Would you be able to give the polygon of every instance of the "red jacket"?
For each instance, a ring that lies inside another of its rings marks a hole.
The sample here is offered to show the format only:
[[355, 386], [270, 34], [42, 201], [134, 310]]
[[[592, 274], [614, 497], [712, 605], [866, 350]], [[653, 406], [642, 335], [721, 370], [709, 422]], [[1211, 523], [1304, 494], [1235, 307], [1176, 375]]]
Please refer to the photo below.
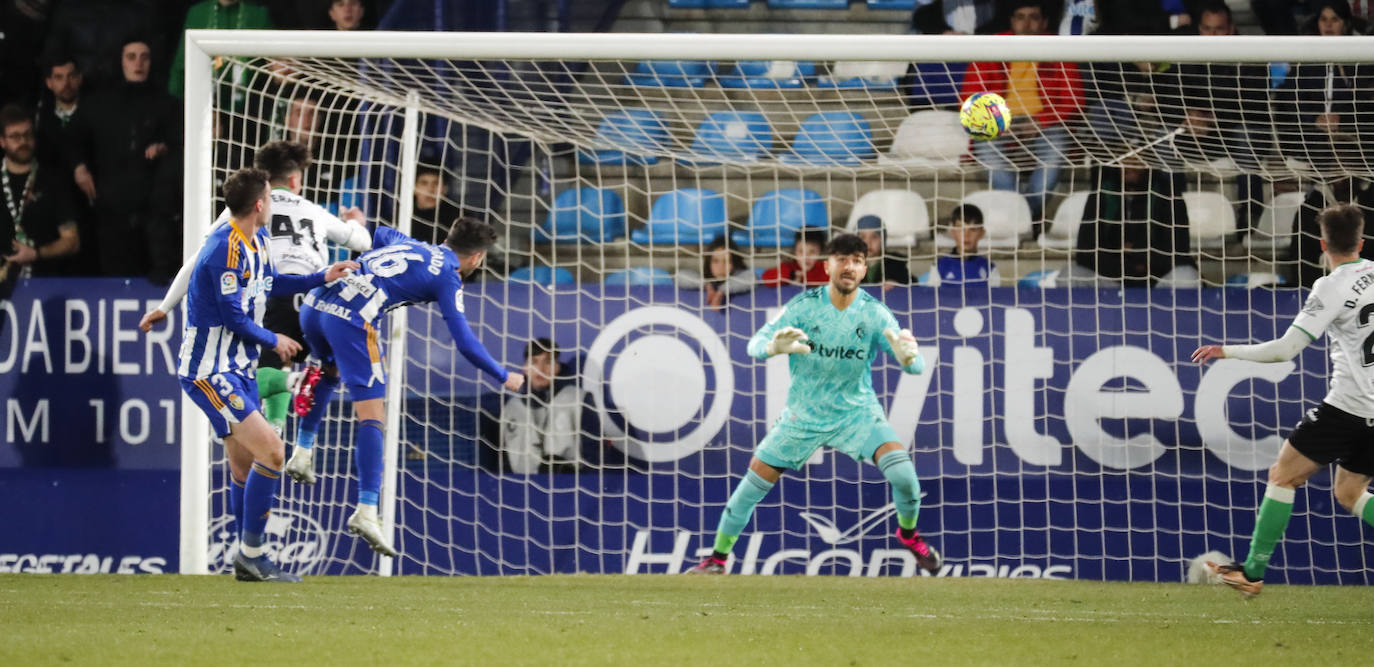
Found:
[[[1077, 115], [1083, 102], [1083, 95], [1080, 74], [1076, 63], [1056, 62], [1040, 62], [1037, 71], [1042, 109], [1035, 119], [1040, 126], [1047, 127], [1062, 123]], [[966, 70], [960, 92], [960, 99], [966, 99], [969, 95], [980, 92], [995, 92], [1005, 96], [1008, 86], [1008, 64], [1004, 62], [972, 62]], [[997, 33], [1010, 36], [1011, 32]]]
[[777, 287], [790, 284], [798, 284], [808, 286], [822, 285], [828, 283], [829, 279], [825, 261], [819, 259], [803, 277], [799, 263], [792, 261], [784, 261], [777, 267], [766, 270], [761, 279], [765, 287]]

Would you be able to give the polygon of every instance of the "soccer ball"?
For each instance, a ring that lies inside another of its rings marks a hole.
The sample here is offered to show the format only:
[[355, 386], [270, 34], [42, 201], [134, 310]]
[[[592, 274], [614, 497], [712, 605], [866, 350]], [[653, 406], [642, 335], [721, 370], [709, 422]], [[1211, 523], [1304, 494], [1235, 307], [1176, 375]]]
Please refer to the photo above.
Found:
[[995, 138], [1008, 128], [1011, 122], [1011, 113], [1003, 97], [995, 93], [982, 92], [973, 94], [963, 102], [959, 115], [961, 123], [968, 134], [975, 140], [989, 140]]

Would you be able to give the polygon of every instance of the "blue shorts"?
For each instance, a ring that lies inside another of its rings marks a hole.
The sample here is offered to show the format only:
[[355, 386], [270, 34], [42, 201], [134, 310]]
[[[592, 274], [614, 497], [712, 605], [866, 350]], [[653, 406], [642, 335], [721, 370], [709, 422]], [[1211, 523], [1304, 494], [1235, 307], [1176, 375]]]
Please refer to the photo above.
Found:
[[231, 425], [239, 423], [259, 409], [259, 393], [253, 370], [218, 373], [202, 379], [179, 378], [183, 390], [209, 419], [217, 437], [224, 438], [230, 434]]
[[383, 398], [385, 394], [385, 358], [382, 354], [379, 333], [372, 325], [365, 323], [360, 326], [352, 321], [315, 309], [307, 302], [300, 307], [301, 329], [314, 357], [325, 363], [333, 363], [354, 401]]
[[807, 424], [793, 418], [786, 409], [783, 414], [758, 445], [754, 455], [765, 463], [776, 468], [793, 470], [800, 469], [819, 447], [828, 446], [841, 452], [860, 462], [871, 461], [876, 450], [887, 442], [902, 442], [880, 411], [866, 411], [857, 413], [842, 421], [821, 427], [814, 424]]

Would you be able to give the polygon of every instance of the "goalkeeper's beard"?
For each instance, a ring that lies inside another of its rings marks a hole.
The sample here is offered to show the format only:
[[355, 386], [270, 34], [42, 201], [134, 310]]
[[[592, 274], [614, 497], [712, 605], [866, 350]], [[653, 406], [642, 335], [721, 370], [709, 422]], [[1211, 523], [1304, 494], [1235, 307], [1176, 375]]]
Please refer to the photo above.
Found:
[[848, 296], [856, 291], [859, 286], [859, 281], [855, 278], [852, 286], [847, 288], [840, 283], [839, 278], [831, 281], [831, 286], [836, 292], [842, 296]]

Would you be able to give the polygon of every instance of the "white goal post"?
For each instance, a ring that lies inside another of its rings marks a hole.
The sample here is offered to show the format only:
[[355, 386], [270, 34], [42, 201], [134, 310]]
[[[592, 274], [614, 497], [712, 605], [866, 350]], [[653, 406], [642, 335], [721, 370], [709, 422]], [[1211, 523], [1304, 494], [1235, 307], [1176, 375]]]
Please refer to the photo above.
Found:
[[[722, 100], [737, 100], [726, 95], [703, 102], [695, 90], [657, 96], [642, 89], [607, 83], [629, 73], [635, 64], [643, 61], [712, 61], [713, 62], [763, 61], [816, 61], [816, 62], [880, 61], [880, 62], [925, 63], [982, 61], [1076, 62], [1076, 63], [1154, 62], [1269, 63], [1274, 62], [1374, 63], [1374, 41], [1367, 37], [1228, 37], [1058, 36], [1008, 38], [999, 36], [691, 35], [690, 34], [441, 33], [441, 32], [247, 31], [193, 30], [186, 33], [184, 261], [193, 261], [216, 211], [212, 172], [226, 167], [216, 161], [216, 109], [233, 103], [218, 98], [215, 68], [217, 58], [245, 63], [244, 68], [265, 78], [272, 75], [272, 65], [248, 64], [249, 61], [285, 64], [298, 84], [313, 85], [343, 96], [355, 96], [370, 106], [368, 114], [393, 116], [400, 149], [392, 167], [399, 176], [393, 183], [394, 193], [382, 193], [383, 197], [395, 199], [395, 226], [409, 233], [415, 176], [421, 159], [419, 145], [427, 119], [442, 119], [499, 133], [512, 138], [523, 138], [541, 147], [535, 150], [537, 159], [564, 165], [560, 160], [572, 160], [550, 147], [556, 143], [572, 144], [577, 149], [602, 148], [595, 124], [601, 114], [596, 110], [580, 107], [566, 118], [557, 108], [561, 95], [527, 90], [517, 81], [506, 88], [451, 87], [442, 73], [436, 73], [427, 63], [497, 62], [542, 63], [590, 62], [613, 64], [595, 87], [569, 97], [577, 103], [614, 108], [623, 101], [632, 106], [653, 106], [667, 114], [678, 113], [662, 147], [648, 150], [670, 161], [670, 167], [657, 169], [617, 165], [616, 168], [574, 167], [573, 181], [625, 191], [625, 198], [643, 203], [629, 205], [639, 211], [648, 209], [648, 201], [662, 193], [662, 187], [677, 188], [679, 179], [691, 186], [690, 178], [729, 190], [731, 182], [746, 182], [745, 195], [726, 194], [732, 212], [747, 211], [749, 203], [761, 195], [769, 179], [791, 182], [794, 179], [804, 185], [818, 182], [842, 181], [835, 189], [816, 188], [827, 198], [834, 198], [830, 215], [840, 219], [834, 226], [854, 228], [852, 219], [847, 223], [835, 202], [851, 203], [867, 192], [870, 183], [892, 181], [899, 189], [919, 190], [912, 183], [923, 178], [923, 168], [900, 162], [886, 163], [881, 158], [845, 166], [790, 165], [766, 155], [760, 162], [732, 164], [728, 159], [723, 166], [694, 168], [692, 159], [702, 157], [693, 151], [691, 127]], [[1140, 478], [1132, 476], [1156, 471], [1157, 449], [1142, 445], [1143, 431], [1127, 424], [1119, 429], [1127, 435], [1108, 438], [1120, 448], [1103, 453], [1110, 446], [1071, 439], [1066, 443], [1041, 431], [1079, 433], [1085, 421], [1097, 424], [1101, 420], [1161, 419], [1155, 412], [1133, 413], [1128, 400], [1102, 408], [1102, 412], [1086, 418], [1073, 415], [1063, 388], [1047, 389], [1045, 383], [1065, 381], [1073, 393], [1075, 383], [1086, 385], [1085, 373], [1090, 363], [1120, 350], [1142, 350], [1156, 343], [1141, 343], [1143, 347], [1129, 347], [1130, 326], [1104, 318], [1103, 334], [1092, 343], [1092, 355], [1074, 353], [1069, 361], [1048, 357], [1043, 370], [1028, 371], [1023, 379], [1034, 396], [1028, 408], [1008, 408], [1014, 415], [994, 414], [1013, 401], [1003, 397], [1012, 390], [1010, 377], [1017, 372], [1009, 361], [1012, 342], [1002, 342], [994, 324], [1022, 326], [1021, 313], [1080, 307], [1082, 293], [1065, 291], [1064, 302], [1055, 297], [1007, 296], [1005, 316], [999, 311], [995, 322], [990, 312], [985, 319], [969, 301], [970, 306], [942, 305], [943, 294], [934, 298], [933, 305], [916, 305], [917, 298], [904, 302], [906, 310], [892, 307], [903, 321], [914, 317], [952, 321], [953, 332], [944, 323], [928, 331], [927, 337], [938, 333], [939, 345], [922, 343], [949, 371], [937, 371], [937, 361], [931, 358], [931, 373], [948, 372], [949, 378], [927, 383], [918, 393], [893, 379], [891, 382], [875, 380], [885, 405], [892, 404], [894, 426], [900, 421], [908, 432], [898, 429], [905, 438], [918, 431], [939, 434], [939, 439], [922, 443], [917, 435], [918, 467], [924, 480], [929, 476], [960, 478], [960, 493], [934, 494], [931, 512], [960, 501], [979, 481], [995, 486], [1023, 471], [1038, 479], [1063, 475], [1066, 484], [1078, 486], [1084, 478], [1099, 474], [1126, 490]], [[687, 547], [686, 533], [696, 531], [693, 548], [710, 533], [724, 498], [718, 490], [728, 476], [742, 474], [743, 467], [734, 466], [729, 475], [700, 472], [703, 466], [692, 464], [684, 478], [699, 474], [713, 482], [690, 491], [701, 505], [690, 510], [690, 524], [654, 521], [651, 526], [637, 520], [621, 518], [615, 526], [615, 537], [599, 536], [572, 557], [576, 565], [556, 564], [554, 556], [506, 553], [506, 543], [545, 528], [471, 526], [472, 542], [461, 549], [479, 553], [472, 572], [547, 572], [586, 569], [585, 563], [606, 556], [617, 548], [629, 552], [628, 562], [637, 564], [642, 572], [650, 569], [647, 564], [680, 563]], [[1198, 423], [1188, 433], [1201, 436], [1176, 436], [1176, 448], [1233, 463], [1253, 454], [1239, 449], [1255, 442], [1273, 440], [1270, 423], [1279, 419], [1280, 408], [1267, 406], [1266, 401], [1283, 405], [1282, 417], [1287, 418], [1306, 398], [1319, 394], [1326, 367], [1313, 363], [1313, 356], [1296, 366], [1297, 379], [1285, 387], [1296, 392], [1295, 396], [1272, 396], [1279, 378], [1268, 376], [1263, 388], [1260, 374], [1226, 367], [1238, 375], [1224, 387], [1219, 399], [1211, 399], [1215, 413], [1223, 415], [1221, 427], [1203, 424], [1202, 387], [1227, 381], [1214, 376], [1197, 377], [1197, 371], [1179, 370], [1187, 362], [1171, 354], [1159, 358], [1160, 366], [1188, 377], [1184, 390], [1178, 393], [1197, 398], [1199, 408], [1187, 408], [1188, 417]], [[1132, 558], [1147, 558], [1149, 549], [1111, 546], [1115, 534], [1132, 541], [1132, 528], [1122, 528], [1104, 517], [1118, 510], [1129, 511], [1133, 505], [1110, 498], [1114, 492], [1103, 487], [1094, 498], [1103, 508], [1096, 519], [1075, 520], [1070, 530], [1079, 531], [1071, 550], [1054, 543], [1054, 535], [1045, 538], [1046, 544], [1030, 538], [1019, 547], [1002, 547], [1017, 526], [1001, 523], [1001, 519], [993, 527], [979, 528], [984, 520], [973, 515], [982, 505], [995, 515], [1003, 502], [1011, 503], [1016, 499], [999, 495], [999, 490], [989, 499], [966, 498], [975, 507], [968, 516], [949, 519], [951, 530], [968, 552], [987, 539], [996, 544], [993, 552], [976, 557], [970, 554], [967, 574], [990, 563], [994, 573], [998, 563], [1012, 562], [1011, 571], [1017, 571], [1017, 562], [1036, 563], [1037, 570], [1047, 572], [1061, 563], [1073, 563], [1073, 577], [1121, 578], [1106, 571], [1100, 560], [1121, 557], [1117, 548], [1129, 553]], [[215, 454], [205, 418], [188, 398], [182, 398], [181, 450], [180, 570], [182, 573], [203, 574], [211, 572], [212, 456]], [[418, 389], [406, 387], [406, 377], [420, 362], [408, 358], [403, 350], [415, 324], [416, 314], [392, 316], [390, 333], [388, 412], [386, 428], [386, 480], [383, 492], [382, 518], [387, 531], [397, 530], [403, 501], [396, 496], [404, 475], [397, 460], [402, 458], [407, 416], [402, 401]], [[613, 253], [655, 262], [654, 251], [625, 241], [603, 247], [585, 244], [574, 250], [547, 250], [539, 242], [526, 242], [541, 221], [530, 219], [502, 219], [508, 250], [517, 246], [533, 265], [544, 263], [556, 269], [559, 253], [573, 252], [573, 263], [565, 265], [584, 276], [599, 275]], [[802, 92], [788, 98], [788, 93], [745, 89], [748, 105], [788, 118], [795, 128], [804, 114], [842, 104], [865, 110], [869, 101], [858, 96], [827, 98], [824, 103], [809, 101]], [[1175, 316], [1180, 320], [1202, 320], [1211, 313], [1240, 322], [1243, 309], [1232, 302], [1236, 299], [1197, 295], [1178, 297], [1178, 310], [1151, 297], [1143, 301], [1152, 327], [1156, 317]], [[1360, 580], [1367, 568], [1343, 559], [1314, 553], [1307, 559], [1303, 574], [1294, 575], [1292, 581], [1331, 580], [1322, 576]], [[929, 198], [934, 218], [944, 214], [971, 188], [965, 182], [982, 179], [982, 170], [966, 156], [953, 169], [955, 190], [940, 190]], [[384, 558], [362, 568], [382, 574], [469, 572], [469, 568], [445, 565], [455, 560], [448, 556], [418, 557], [404, 568]], [[1246, 530], [1230, 525], [1253, 512], [1258, 503], [1249, 504], [1245, 497], [1227, 505], [1225, 519], [1208, 520], [1203, 531], [1226, 545], [1237, 543]], [[1079, 331], [1032, 323], [1026, 369], [1054, 342], [1065, 350], [1079, 344], [1072, 339]], [[1210, 462], [1199, 471], [1158, 468], [1180, 490], [1193, 484], [1231, 483], [1231, 469]], [[1017, 273], [1026, 273], [1025, 267], [1050, 267], [1064, 265], [1067, 255], [1038, 249], [1039, 256], [1025, 263], [1026, 250], [1035, 240], [1025, 235], [1020, 258], [1013, 247], [999, 262]], [[1323, 538], [1322, 546], [1359, 550], [1358, 529], [1353, 539], [1348, 525], [1327, 510], [1311, 519], [1333, 533]], [[1247, 412], [1266, 415], [1253, 438], [1237, 436], [1234, 422], [1227, 428], [1228, 400], [1245, 402]], [[1025, 454], [1040, 445], [1008, 446], [1005, 420], [1024, 418], [1032, 435], [1054, 446], [1044, 446], [1038, 455]], [[1187, 518], [1169, 526], [1170, 520], [1152, 516], [1149, 524], [1170, 533], [1169, 555], [1193, 546], [1185, 536], [1194, 526]], [[1307, 165], [1316, 175], [1294, 167], [1293, 179], [1320, 180], [1331, 173], [1366, 175], [1367, 169], [1334, 163]], [[732, 462], [754, 445], [724, 432], [701, 447], [718, 449]], [[777, 391], [751, 385], [749, 391], [757, 394], [767, 393], [769, 415], [750, 416], [749, 428], [759, 438], [774, 412]], [[889, 139], [899, 132], [899, 124], [907, 115], [904, 108], [899, 117], [882, 110], [874, 122], [874, 134]], [[488, 328], [500, 328], [502, 317], [496, 308], [512, 292], [489, 291], [478, 311], [494, 318]], [[1186, 511], [1206, 512], [1206, 499], [1220, 496], [1206, 492], [1184, 498], [1179, 490], [1175, 501], [1180, 516]], [[1182, 339], [1199, 334], [1204, 327], [1197, 325], [1162, 324], [1149, 332]], [[977, 371], [976, 388], [962, 364], [998, 363], [997, 370], [987, 370], [991, 382], [1003, 379], [1008, 385], [1003, 389], [985, 385], [981, 370]], [[929, 392], [931, 404], [924, 409], [935, 415], [933, 419], [922, 419], [922, 403], [913, 408], [915, 413], [900, 420], [898, 403], [915, 396], [923, 400]], [[756, 560], [770, 562], [781, 572], [789, 556], [759, 556], [762, 540], [741, 547], [736, 555], [747, 559], [746, 547]], [[1267, 313], [1280, 313], [1297, 301], [1265, 297], [1246, 297]], [[1093, 292], [1094, 302], [1108, 305], [1108, 310], [1124, 312], [1127, 307], [1139, 304], [1127, 297], [1117, 300], [1106, 292]], [[1235, 169], [1186, 164], [1186, 169], [1204, 171], [1209, 184], [1234, 176]], [[920, 265], [936, 256], [939, 239], [925, 238], [910, 247], [925, 247], [928, 254], [902, 256]], [[1056, 524], [1054, 498], [1044, 498], [1046, 517], [1023, 524], [1038, 531], [1044, 523], [1049, 532]], [[870, 498], [845, 506], [846, 516], [867, 514], [867, 520], [878, 515], [868, 512], [884, 506]], [[542, 554], [563, 546], [551, 520], [547, 535], [538, 535], [538, 553]], [[1071, 169], [1111, 163], [1119, 155], [1076, 155]], [[1081, 533], [1095, 522], [1103, 524], [1101, 544], [1089, 545], [1080, 553]], [[952, 398], [955, 404], [971, 397], [979, 398], [979, 409], [957, 415], [945, 404]], [[844, 544], [848, 538], [832, 525], [829, 532], [810, 524], [828, 545]], [[533, 500], [503, 498], [496, 503], [496, 514], [532, 505]], [[1216, 266], [1234, 266], [1235, 259], [1217, 247], [1203, 247], [1204, 258], [1216, 253]], [[847, 468], [824, 479], [825, 488], [837, 488], [853, 481]], [[427, 526], [409, 530], [418, 542], [444, 547], [443, 539], [430, 536]], [[810, 498], [805, 490], [784, 497], [783, 507], [827, 511], [826, 507], [808, 506], [805, 502], [788, 504], [792, 498]], [[617, 439], [634, 440], [628, 418], [607, 432], [624, 427], [615, 437], [604, 435], [606, 443]], [[1129, 577], [1170, 579], [1172, 571], [1130, 570]], [[661, 442], [651, 434], [628, 445], [618, 440], [616, 447], [642, 453], [643, 443]], [[445, 521], [462, 524], [468, 520], [463, 511], [450, 508], [438, 514]], [[1250, 331], [1242, 324], [1228, 324], [1224, 330], [1238, 340], [1249, 340]], [[1112, 364], [1128, 365], [1145, 359], [1132, 351], [1112, 358]], [[555, 493], [561, 483], [544, 474], [539, 492]], [[825, 570], [825, 554], [814, 558], [806, 566], [808, 573]], [[1106, 379], [1077, 395], [1100, 397], [1110, 392], [1102, 389]], [[1236, 483], [1237, 488], [1252, 484], [1254, 467], [1235, 466], [1247, 472]], [[665, 304], [693, 310], [704, 309], [694, 298]], [[552, 321], [579, 322], [583, 313], [547, 315]], [[779, 255], [751, 255], [751, 263], [761, 269]], [[542, 211], [551, 207], [544, 194], [530, 196], [540, 201], [531, 211]], [[521, 359], [508, 354], [496, 356], [510, 368], [518, 366]], [[564, 183], [565, 175], [552, 168], [547, 176], [550, 183]], [[778, 524], [768, 536], [787, 534], [795, 537], [795, 530]], [[596, 523], [600, 510], [576, 517], [584, 524]], [[1271, 265], [1243, 260], [1250, 271], [1263, 272]], [[1245, 385], [1250, 393], [1239, 399], [1225, 392]], [[627, 500], [645, 500], [630, 490], [631, 482], [623, 482]], [[1167, 427], [1150, 425], [1147, 438], [1157, 445], [1154, 435]], [[873, 575], [882, 563], [876, 550], [868, 572]], [[1115, 390], [1127, 395], [1138, 388], [1127, 381]], [[414, 484], [428, 486], [442, 483], [430, 481], [428, 471]], [[463, 80], [470, 73], [455, 65], [452, 77]], [[628, 296], [630, 306], [641, 305], [641, 291]], [[962, 346], [977, 339], [987, 338], [987, 347]], [[708, 411], [687, 411], [699, 423]], [[432, 374], [444, 371], [442, 368], [422, 367], [418, 372]], [[1184, 165], [1150, 163], [1151, 168], [1185, 167]], [[464, 492], [476, 501], [479, 484]], [[936, 462], [920, 468], [923, 453]], [[661, 464], [646, 474], [667, 474]], [[633, 222], [644, 220], [642, 212], [629, 214]], [[1284, 177], [1266, 171], [1265, 178], [1271, 181]], [[539, 511], [555, 512], [555, 500]], [[499, 184], [503, 191], [513, 191], [514, 183]], [[664, 304], [654, 293], [644, 291], [656, 303]], [[1081, 469], [1075, 460], [1083, 460], [1093, 465]], [[649, 499], [662, 499], [661, 493], [647, 493]], [[1252, 195], [1262, 204], [1269, 198], [1263, 195]], [[727, 334], [727, 346], [740, 342]], [[705, 244], [697, 243], [694, 252], [700, 254]], [[1015, 285], [1018, 274], [1002, 285]], [[683, 269], [677, 258], [670, 268]], [[1062, 464], [1056, 453], [1063, 443]], [[1013, 469], [998, 462], [1015, 461]], [[407, 501], [424, 504], [423, 496]], [[700, 349], [689, 349], [690, 354], [705, 354]], [[654, 527], [667, 531], [649, 535]], [[774, 371], [769, 371], [767, 381], [773, 382]], [[1082, 313], [1066, 316], [1071, 322]], [[505, 481], [493, 483], [506, 490]], [[1214, 435], [1220, 430], [1231, 429], [1221, 436]], [[378, 137], [392, 130], [377, 130]], [[497, 553], [486, 553], [487, 548], [497, 548]], [[472, 100], [462, 94], [475, 92]], [[663, 428], [687, 428], [680, 424]], [[1220, 437], [1224, 444], [1207, 438]], [[982, 401], [987, 401], [988, 410], [982, 409]], [[1178, 407], [1177, 418], [1186, 411]], [[1052, 217], [1049, 211], [1043, 213], [1047, 220]], [[536, 296], [530, 296], [530, 303], [536, 303]], [[661, 187], [659, 181], [672, 183]]]

